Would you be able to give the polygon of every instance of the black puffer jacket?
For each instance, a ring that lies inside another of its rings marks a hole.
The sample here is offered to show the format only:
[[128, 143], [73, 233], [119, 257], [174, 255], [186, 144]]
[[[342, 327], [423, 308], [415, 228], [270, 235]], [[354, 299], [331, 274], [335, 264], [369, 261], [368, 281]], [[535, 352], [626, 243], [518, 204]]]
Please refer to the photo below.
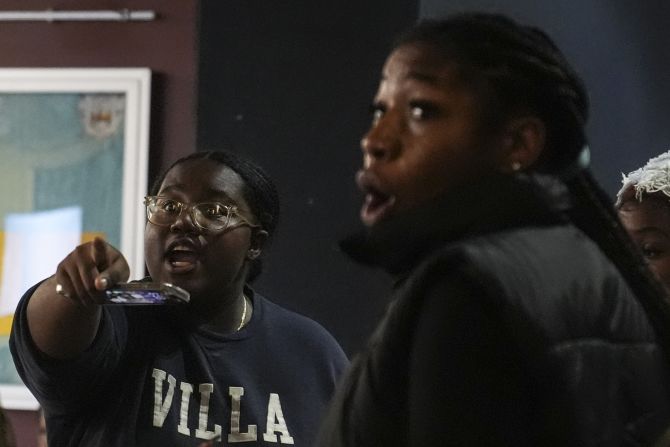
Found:
[[619, 272], [598, 247], [563, 216], [570, 205], [556, 182], [542, 187], [533, 179], [496, 179], [474, 191], [463, 191], [345, 242], [345, 248], [359, 261], [384, 267], [399, 278], [391, 305], [364, 352], [359, 354], [333, 403], [321, 431], [321, 446], [624, 446], [651, 445], [670, 424], [668, 368], [646, 315]]

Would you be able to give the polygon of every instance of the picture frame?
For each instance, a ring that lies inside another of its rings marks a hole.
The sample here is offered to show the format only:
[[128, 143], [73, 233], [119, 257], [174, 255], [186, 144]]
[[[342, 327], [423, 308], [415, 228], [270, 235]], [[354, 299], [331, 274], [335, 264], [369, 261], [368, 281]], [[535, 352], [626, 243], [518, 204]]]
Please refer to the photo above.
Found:
[[129, 262], [132, 279], [144, 276], [143, 236], [145, 220], [143, 200], [147, 187], [149, 138], [151, 71], [147, 68], [0, 68], [0, 180], [0, 220], [0, 407], [21, 410], [36, 410], [39, 404], [23, 384], [18, 382], [8, 346], [8, 337], [16, 304], [27, 288], [54, 273], [58, 262], [78, 244], [102, 236], [121, 251]]

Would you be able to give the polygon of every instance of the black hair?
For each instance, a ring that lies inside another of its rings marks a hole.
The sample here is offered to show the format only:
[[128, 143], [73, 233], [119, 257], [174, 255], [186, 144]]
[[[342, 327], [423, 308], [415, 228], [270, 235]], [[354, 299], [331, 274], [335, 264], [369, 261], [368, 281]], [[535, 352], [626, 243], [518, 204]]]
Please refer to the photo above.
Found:
[[[226, 166], [235, 172], [242, 178], [244, 185], [242, 193], [244, 198], [263, 229], [268, 233], [268, 243], [272, 239], [278, 224], [280, 209], [279, 195], [275, 184], [262, 168], [251, 161], [231, 152], [215, 150], [217, 151], [198, 151], [177, 160], [156, 179], [150, 189], [152, 196], [157, 194], [168, 172], [177, 165], [193, 160], [211, 160]], [[259, 256], [251, 262], [248, 274], [247, 281], [251, 282], [259, 276], [262, 270], [262, 261]]]
[[558, 48], [545, 33], [536, 28], [521, 25], [503, 15], [484, 13], [464, 13], [442, 20], [429, 20], [420, 22], [400, 37], [395, 47], [410, 44], [426, 45], [447, 62], [453, 62], [464, 81], [473, 76], [474, 81], [483, 81], [486, 93], [480, 97], [499, 122], [520, 113], [531, 113], [541, 119], [547, 128], [547, 140], [545, 150], [532, 170], [560, 177], [571, 193], [573, 205], [569, 216], [573, 223], [591, 238], [617, 267], [645, 310], [670, 361], [670, 309], [664, 289], [654, 277], [620, 222], [610, 199], [597, 183], [584, 161], [587, 141], [584, 128], [588, 117], [589, 100], [584, 84]]

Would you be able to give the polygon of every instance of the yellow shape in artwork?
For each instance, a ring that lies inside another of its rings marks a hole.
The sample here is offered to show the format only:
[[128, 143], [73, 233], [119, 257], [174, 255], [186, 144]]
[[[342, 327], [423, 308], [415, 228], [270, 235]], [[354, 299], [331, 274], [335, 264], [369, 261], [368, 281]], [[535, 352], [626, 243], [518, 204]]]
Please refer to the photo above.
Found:
[[[4, 249], [4, 242], [5, 238], [4, 236], [4, 232], [0, 231], [0, 275], [3, 270]], [[1, 275], [0, 277], [0, 281], [2, 280]]]
[[10, 334], [13, 317], [13, 315], [6, 315], [0, 317], [0, 335], [8, 335]]

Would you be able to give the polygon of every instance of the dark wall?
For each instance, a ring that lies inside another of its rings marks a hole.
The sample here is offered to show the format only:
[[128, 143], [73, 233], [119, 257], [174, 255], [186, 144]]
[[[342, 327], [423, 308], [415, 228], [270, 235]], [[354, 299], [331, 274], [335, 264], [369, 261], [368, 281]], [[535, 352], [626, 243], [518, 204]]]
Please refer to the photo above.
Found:
[[152, 71], [150, 178], [175, 158], [193, 152], [196, 139], [196, 126], [197, 28], [198, 0], [167, 1], [161, 0], [55, 0], [1, 0], [2, 10], [43, 11], [47, 9], [62, 10], [154, 10], [158, 15], [157, 20], [147, 22], [0, 22], [0, 67], [78, 67], [83, 68], [106, 67], [149, 67]]
[[352, 180], [361, 158], [358, 143], [369, 122], [368, 107], [375, 91], [379, 72], [393, 35], [416, 19], [418, 8], [417, 0], [328, 2], [301, 0], [269, 4], [266, 0], [202, 0], [201, 21], [198, 143], [201, 148], [227, 148], [248, 156], [263, 166], [277, 182], [283, 203], [279, 232], [269, 251], [264, 273], [257, 282], [256, 288], [273, 300], [316, 319], [329, 329], [349, 353], [355, 352], [369, 333], [383, 308], [389, 285], [383, 275], [352, 264], [338, 250], [337, 239], [358, 225], [359, 197]]
[[622, 171], [626, 173], [642, 165], [652, 156], [670, 149], [670, 128], [667, 117], [670, 112], [670, 60], [668, 56], [670, 5], [666, 0], [650, 0], [643, 2], [633, 2], [626, 0], [591, 0], [577, 1], [531, 0], [421, 0], [420, 17], [437, 17], [464, 10], [481, 9], [505, 13], [525, 23], [539, 26], [551, 35], [584, 79], [589, 90], [592, 104], [588, 132], [591, 143], [593, 169], [596, 176], [612, 197], [619, 190]]

